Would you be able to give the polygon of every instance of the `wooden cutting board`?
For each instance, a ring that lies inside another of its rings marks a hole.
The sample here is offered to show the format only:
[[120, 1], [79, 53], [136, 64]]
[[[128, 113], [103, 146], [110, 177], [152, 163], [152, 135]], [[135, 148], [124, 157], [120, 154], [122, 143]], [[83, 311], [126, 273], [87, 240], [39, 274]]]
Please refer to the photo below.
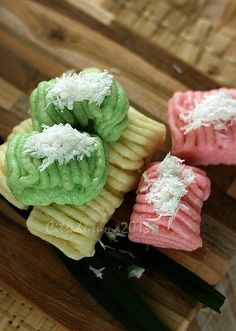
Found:
[[[88, 67], [108, 68], [125, 87], [132, 105], [149, 116], [167, 124], [167, 101], [175, 91], [191, 89], [208, 89], [217, 87], [216, 83], [175, 58], [161, 49], [148, 43], [145, 39], [136, 35], [123, 27], [108, 13], [96, 7], [93, 11], [84, 1], [41, 0], [37, 1], [17, 0], [0, 1], [0, 42], [1, 48], [0, 57], [1, 61], [0, 72], [0, 136], [4, 141], [11, 128], [27, 116], [28, 94], [39, 81], [59, 75], [63, 72], [73, 68], [77, 70]], [[1, 199], [0, 246], [0, 280], [70, 330], [121, 330], [122, 326], [100, 307], [93, 300], [74, 280], [59, 260], [52, 247], [28, 233], [22, 226], [25, 217]], [[235, 234], [236, 228], [235, 180], [236, 176], [235, 167], [212, 166], [206, 168], [213, 184], [212, 195], [204, 207], [203, 214], [202, 230], [204, 241], [204, 247], [192, 253], [187, 253], [170, 250], [161, 250], [166, 254], [199, 275], [211, 284], [217, 284], [227, 272], [230, 259], [235, 254], [236, 244]], [[135, 283], [156, 312], [172, 330], [185, 330], [201, 306], [157, 275], [152, 277], [148, 275]], [[117, 221], [128, 221], [134, 197], [130, 194], [115, 215]], [[169, 133], [168, 139], [156, 156], [159, 160], [170, 148]]]

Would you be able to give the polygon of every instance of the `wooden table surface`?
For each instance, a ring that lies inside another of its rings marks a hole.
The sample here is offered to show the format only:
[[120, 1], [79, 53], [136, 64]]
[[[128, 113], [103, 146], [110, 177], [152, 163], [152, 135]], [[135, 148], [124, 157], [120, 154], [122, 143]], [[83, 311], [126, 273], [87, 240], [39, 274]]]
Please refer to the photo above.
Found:
[[[162, 122], [167, 123], [167, 101], [176, 90], [199, 89], [203, 90], [218, 87], [217, 83], [211, 80], [156, 46], [151, 45], [148, 41], [126, 29], [109, 14], [100, 8], [87, 6], [85, 1], [59, 0], [17, 0], [0, 1], [0, 42], [1, 48], [0, 57], [1, 61], [0, 72], [0, 136], [3, 142], [12, 127], [27, 117], [28, 95], [38, 82], [61, 74], [70, 69], [80, 70], [85, 67], [108, 68], [124, 86], [128, 94], [131, 104], [144, 113]], [[25, 217], [1, 199], [0, 224], [1, 237], [0, 242], [0, 280], [60, 323], [69, 330], [121, 330], [122, 326], [100, 307], [95, 302], [71, 276], [59, 260], [52, 247], [29, 233], [22, 226]], [[170, 250], [161, 250], [166, 254], [191, 270], [213, 285], [217, 284], [228, 270], [228, 263], [235, 253], [236, 243], [235, 200], [236, 194], [235, 167], [211, 166], [206, 168], [213, 184], [212, 195], [205, 205], [203, 211], [202, 233], [204, 240], [204, 247], [192, 253], [187, 253]], [[142, 277], [141, 281], [135, 282], [155, 311], [172, 330], [185, 331], [201, 306], [157, 275], [153, 277]], [[127, 220], [129, 216], [132, 196], [128, 195], [124, 205], [115, 214], [116, 220]], [[157, 155], [159, 158], [170, 149], [169, 133], [167, 140]]]

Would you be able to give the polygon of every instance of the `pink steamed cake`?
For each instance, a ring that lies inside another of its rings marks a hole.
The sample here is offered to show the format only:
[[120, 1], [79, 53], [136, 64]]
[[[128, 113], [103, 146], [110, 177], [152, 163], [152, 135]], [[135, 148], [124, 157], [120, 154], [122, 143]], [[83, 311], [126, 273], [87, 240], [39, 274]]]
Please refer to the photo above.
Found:
[[[191, 168], [196, 180], [187, 187], [187, 194], [180, 200], [187, 208], [180, 207], [169, 229], [168, 226], [169, 216], [163, 216], [158, 219], [158, 215], [151, 203], [147, 201], [146, 196], [147, 192], [142, 191], [146, 184], [143, 175], [138, 187], [136, 200], [131, 217], [129, 228], [129, 239], [132, 241], [146, 244], [162, 248], [169, 248], [188, 251], [194, 250], [202, 246], [202, 240], [200, 236], [201, 210], [204, 201], [207, 200], [210, 194], [210, 181], [205, 172], [197, 168], [184, 165], [185, 170]], [[146, 176], [150, 179], [158, 178], [157, 173], [159, 162], [158, 162], [151, 165], [145, 172]], [[158, 230], [153, 230], [142, 223], [145, 221], [149, 222], [153, 219], [154, 221], [150, 224], [157, 226]]]
[[191, 165], [226, 164], [236, 164], [236, 124], [229, 126], [222, 136], [216, 131], [211, 124], [209, 127], [203, 126], [194, 131], [190, 131], [185, 135], [181, 129], [185, 124], [179, 117], [180, 113], [186, 114], [194, 108], [195, 104], [201, 101], [204, 97], [222, 92], [229, 93], [236, 100], [236, 89], [231, 89], [221, 88], [223, 89], [213, 90], [205, 92], [198, 91], [176, 92], [170, 100], [169, 103], [169, 124], [171, 132], [172, 142], [172, 147], [171, 154], [184, 159]]

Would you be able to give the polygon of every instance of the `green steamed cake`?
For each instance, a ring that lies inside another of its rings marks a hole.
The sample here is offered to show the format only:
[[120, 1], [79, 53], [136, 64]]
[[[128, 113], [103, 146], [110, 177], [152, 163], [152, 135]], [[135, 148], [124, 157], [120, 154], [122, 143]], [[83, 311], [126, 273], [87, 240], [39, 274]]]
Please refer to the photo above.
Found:
[[[48, 205], [52, 203], [63, 204], [74, 204], [81, 205], [91, 200], [101, 192], [106, 182], [108, 169], [107, 161], [108, 159], [106, 144], [103, 144], [102, 140], [95, 135], [91, 136], [84, 132], [85, 138], [78, 143], [72, 131], [76, 131], [75, 134], [79, 135], [78, 131], [70, 127], [70, 124], [62, 125], [55, 125], [50, 129], [55, 132], [53, 134], [49, 133], [46, 127], [42, 133], [34, 132], [15, 135], [9, 142], [6, 154], [5, 161], [7, 172], [7, 183], [13, 194], [20, 202], [26, 205]], [[96, 144], [90, 145], [89, 150], [87, 145], [91, 143], [87, 137], [94, 137], [96, 140]], [[79, 147], [82, 146], [87, 146], [87, 152]], [[56, 134], [54, 128], [58, 127]], [[43, 154], [45, 158], [40, 158]], [[62, 130], [69, 130], [69, 132]]]
[[126, 94], [121, 84], [117, 81], [106, 71], [102, 72], [92, 71], [83, 71], [78, 74], [74, 73], [64, 74], [59, 78], [41, 82], [38, 86], [32, 93], [30, 99], [30, 112], [32, 117], [33, 127], [35, 131], [42, 131], [42, 125], [52, 126], [53, 124], [68, 123], [75, 127], [79, 127], [84, 130], [92, 130], [104, 140], [108, 142], [113, 142], [118, 140], [122, 131], [127, 126], [127, 115], [129, 107], [129, 102]]

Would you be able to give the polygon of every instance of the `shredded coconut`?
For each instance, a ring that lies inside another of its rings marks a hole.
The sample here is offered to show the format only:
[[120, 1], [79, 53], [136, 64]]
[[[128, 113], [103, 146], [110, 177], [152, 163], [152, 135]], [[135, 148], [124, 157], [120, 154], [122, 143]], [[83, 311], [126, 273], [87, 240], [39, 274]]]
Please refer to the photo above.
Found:
[[59, 165], [66, 164], [73, 159], [81, 160], [85, 157], [89, 157], [92, 153], [92, 152], [98, 148], [98, 138], [92, 137], [86, 133], [82, 133], [73, 128], [68, 124], [61, 124], [57, 125], [54, 125], [50, 127], [44, 125], [44, 130], [40, 133], [36, 133], [28, 138], [25, 145], [25, 151], [31, 154], [31, 156], [40, 159], [44, 159], [38, 170], [43, 171], [49, 166], [56, 161], [58, 161]]
[[[159, 220], [163, 216], [169, 216], [168, 226], [169, 229], [178, 212], [180, 207], [187, 208], [181, 202], [182, 197], [187, 194], [187, 188], [190, 184], [194, 182], [195, 177], [191, 169], [184, 169], [183, 160], [169, 154], [165, 158], [160, 164], [157, 170], [157, 179], [150, 181], [149, 178], [147, 183], [148, 187], [146, 191], [146, 199], [148, 203], [152, 204]], [[148, 223], [144, 224], [147, 226]]]
[[94, 267], [90, 265], [89, 268], [95, 275], [97, 278], [103, 279], [103, 272], [105, 269], [105, 267], [99, 268], [99, 269]]
[[222, 130], [227, 130], [228, 127], [233, 125], [236, 121], [236, 100], [229, 93], [225, 92], [219, 92], [219, 93], [211, 95], [206, 96], [205, 98], [195, 105], [195, 107], [187, 114], [180, 113], [179, 117], [186, 125], [181, 128], [185, 134], [193, 130], [195, 130], [203, 126], [207, 127], [213, 125], [214, 129], [219, 131]]
[[101, 105], [105, 97], [111, 94], [111, 88], [113, 80], [113, 76], [106, 70], [102, 72], [83, 71], [78, 74], [69, 72], [70, 73], [65, 73], [60, 77], [56, 77], [56, 82], [53, 86], [48, 89], [47, 95], [49, 102], [53, 104], [62, 111], [65, 107], [72, 111], [73, 109], [74, 102], [77, 102], [86, 100], [99, 106]]
[[114, 229], [110, 229], [110, 231], [105, 231], [105, 233], [108, 238], [111, 242], [116, 242], [117, 244], [118, 240], [117, 238], [120, 237], [125, 237], [126, 235], [126, 233], [122, 232], [123, 231], [119, 229], [121, 228], [118, 228]]
[[144, 184], [145, 184], [140, 190], [141, 193], [146, 192], [147, 192], [149, 188], [151, 185], [155, 180], [149, 179], [145, 171], [142, 175], [142, 176], [144, 180]]
[[135, 265], [131, 265], [127, 267], [128, 271], [128, 278], [134, 277], [140, 279], [138, 278], [142, 278], [141, 277], [145, 271], [146, 270], [142, 267]]
[[102, 248], [102, 249], [106, 250], [106, 245], [100, 240], [98, 240], [99, 243]]

